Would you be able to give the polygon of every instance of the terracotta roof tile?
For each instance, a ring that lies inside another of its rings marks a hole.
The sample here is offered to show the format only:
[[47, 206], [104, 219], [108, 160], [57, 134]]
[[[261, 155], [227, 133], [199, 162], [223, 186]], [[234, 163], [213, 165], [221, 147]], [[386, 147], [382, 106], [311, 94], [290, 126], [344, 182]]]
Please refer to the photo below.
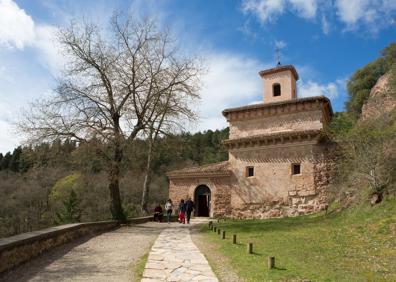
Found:
[[167, 173], [168, 177], [172, 178], [173, 177], [189, 176], [192, 177], [204, 175], [207, 176], [227, 176], [231, 174], [231, 170], [229, 168], [229, 164], [228, 160], [223, 162], [215, 163], [206, 165], [190, 167], [178, 170], [171, 171]]
[[280, 72], [287, 70], [290, 70], [293, 74], [296, 80], [300, 79], [299, 78], [298, 74], [296, 70], [293, 65], [281, 65], [274, 68], [263, 70], [259, 72], [259, 75], [262, 77], [266, 75], [275, 73]]

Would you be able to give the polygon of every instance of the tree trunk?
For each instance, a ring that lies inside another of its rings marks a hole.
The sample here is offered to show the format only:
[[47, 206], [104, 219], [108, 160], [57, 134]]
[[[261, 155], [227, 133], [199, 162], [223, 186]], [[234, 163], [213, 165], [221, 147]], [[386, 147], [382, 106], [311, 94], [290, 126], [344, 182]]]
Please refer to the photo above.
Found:
[[110, 181], [109, 186], [111, 202], [111, 207], [110, 207], [113, 219], [120, 221], [125, 221], [126, 218], [122, 207], [120, 193], [119, 189], [120, 167], [122, 159], [122, 151], [119, 144], [116, 144], [114, 154], [114, 158], [111, 165], [109, 173], [109, 179]]
[[153, 147], [152, 133], [149, 140], [149, 145], [148, 152], [146, 168], [145, 173], [145, 177], [144, 181], [142, 199], [141, 204], [143, 213], [147, 214], [149, 213], [147, 205], [148, 205], [149, 193], [149, 187], [151, 180], [151, 164]]

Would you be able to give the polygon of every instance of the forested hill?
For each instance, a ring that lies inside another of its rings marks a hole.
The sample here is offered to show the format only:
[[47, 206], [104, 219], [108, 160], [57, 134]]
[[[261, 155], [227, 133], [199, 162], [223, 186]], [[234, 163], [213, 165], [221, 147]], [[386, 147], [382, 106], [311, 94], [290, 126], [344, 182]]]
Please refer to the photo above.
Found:
[[[77, 221], [91, 221], [107, 219], [111, 218], [109, 207], [109, 194], [107, 183], [106, 165], [99, 153], [98, 147], [104, 145], [97, 142], [92, 142], [88, 145], [78, 145], [73, 141], [68, 140], [64, 142], [57, 141], [51, 144], [43, 144], [33, 147], [19, 147], [4, 155], [0, 153], [0, 202], [0, 237], [38, 229], [56, 224]], [[166, 171], [181, 168], [190, 165], [198, 165], [222, 161], [228, 158], [227, 151], [221, 146], [221, 141], [228, 138], [228, 128], [222, 130], [199, 132], [194, 134], [186, 133], [175, 135], [170, 135], [159, 139], [155, 147], [152, 164], [152, 177], [149, 201], [150, 207], [157, 202], [163, 203], [168, 195], [167, 186]], [[147, 160], [147, 142], [143, 140], [136, 140], [127, 148], [124, 158], [122, 169], [122, 177], [120, 184], [124, 209], [129, 217], [139, 215], [144, 177], [144, 170]]]
[[[102, 220], [112, 218], [109, 209], [108, 168], [109, 162], [104, 160], [108, 146], [94, 139], [87, 144], [78, 145], [70, 140], [39, 145], [34, 147], [18, 147], [12, 153], [0, 154], [0, 237], [43, 228], [52, 225], [70, 222]], [[340, 145], [337, 157], [337, 174], [329, 194], [333, 204], [342, 207], [353, 203], [376, 204], [396, 194], [396, 109], [389, 106], [390, 101], [395, 101], [391, 104], [396, 106], [396, 44], [392, 43], [382, 51], [378, 59], [365, 65], [351, 76], [347, 85], [349, 97], [344, 112], [336, 113], [327, 131], [329, 136]], [[155, 141], [151, 165], [152, 176], [150, 182], [149, 211], [156, 202], [164, 202], [168, 194], [166, 172], [192, 165], [198, 165], [227, 160], [227, 152], [221, 145], [221, 141], [228, 138], [228, 129], [193, 134], [187, 133], [162, 137]], [[121, 169], [120, 189], [124, 212], [130, 217], [139, 215], [148, 154], [149, 141], [136, 139], [125, 148]], [[385, 74], [387, 78], [387, 88], [377, 90], [384, 93], [378, 95], [371, 90]], [[387, 107], [382, 107], [380, 115], [372, 116], [367, 113], [374, 112], [379, 103], [386, 103]], [[362, 108], [366, 111], [366, 118], [362, 119]]]

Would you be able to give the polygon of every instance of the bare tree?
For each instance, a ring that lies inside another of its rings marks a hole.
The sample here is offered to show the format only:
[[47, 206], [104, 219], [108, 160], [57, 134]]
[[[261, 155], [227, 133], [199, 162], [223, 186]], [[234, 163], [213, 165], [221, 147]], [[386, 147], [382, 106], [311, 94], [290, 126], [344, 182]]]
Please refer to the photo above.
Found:
[[83, 143], [87, 143], [94, 138], [103, 142], [105, 148], [99, 153], [108, 163], [109, 188], [111, 200], [111, 210], [113, 218], [120, 220], [125, 218], [120, 198], [119, 181], [125, 146], [143, 133], [161, 111], [164, 99], [170, 92], [177, 91], [184, 102], [198, 97], [199, 75], [201, 70], [195, 59], [178, 56], [176, 44], [167, 31], [160, 31], [152, 21], [136, 22], [130, 17], [114, 15], [108, 29], [102, 29], [94, 24], [85, 22], [73, 23], [68, 27], [60, 30], [58, 38], [69, 61], [65, 68], [63, 76], [59, 80], [53, 97], [34, 102], [19, 124], [20, 128], [29, 135], [29, 142], [40, 142], [61, 139], [71, 138]]
[[382, 201], [383, 195], [390, 189], [389, 185], [395, 181], [394, 169], [396, 162], [396, 152], [395, 148], [396, 142], [395, 125], [395, 114], [384, 114], [378, 118], [358, 123], [346, 136], [341, 139], [340, 146], [344, 155], [344, 163], [348, 169], [348, 173], [355, 172], [356, 176], [360, 176], [369, 183], [371, 202], [374, 204]]
[[149, 190], [150, 186], [152, 169], [151, 166], [155, 149], [156, 142], [159, 137], [176, 131], [177, 130], [184, 130], [184, 124], [179, 121], [185, 120], [192, 121], [196, 120], [196, 114], [190, 106], [189, 100], [191, 98], [182, 91], [176, 87], [177, 88], [172, 88], [162, 97], [160, 105], [157, 109], [156, 113], [148, 123], [148, 126], [146, 131], [147, 135], [148, 146], [147, 159], [145, 171], [145, 176], [143, 186], [143, 190], [141, 204], [142, 212], [147, 213], [149, 212], [147, 207], [149, 199]]

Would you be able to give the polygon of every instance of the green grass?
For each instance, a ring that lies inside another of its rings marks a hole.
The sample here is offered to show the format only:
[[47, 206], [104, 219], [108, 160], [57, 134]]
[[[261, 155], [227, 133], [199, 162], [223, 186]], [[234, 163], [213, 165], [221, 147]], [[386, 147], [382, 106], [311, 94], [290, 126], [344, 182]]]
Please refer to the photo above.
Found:
[[145, 267], [145, 266], [147, 262], [149, 253], [147, 253], [139, 259], [134, 268], [134, 281], [141, 281]]
[[[392, 199], [373, 207], [367, 206], [361, 206], [335, 214], [324, 215], [320, 214], [291, 218], [260, 220], [228, 221], [214, 224], [219, 228], [226, 231], [227, 239], [221, 241], [220, 236], [211, 231], [206, 227], [201, 230], [205, 233], [205, 238], [218, 245], [219, 252], [229, 258], [233, 268], [239, 276], [248, 281], [280, 281], [306, 279], [312, 281], [396, 281], [396, 200]], [[276, 269], [267, 270], [267, 256], [276, 256]], [[251, 241], [254, 245], [254, 254], [248, 256], [245, 245]], [[237, 234], [237, 246], [231, 243], [232, 234]]]

